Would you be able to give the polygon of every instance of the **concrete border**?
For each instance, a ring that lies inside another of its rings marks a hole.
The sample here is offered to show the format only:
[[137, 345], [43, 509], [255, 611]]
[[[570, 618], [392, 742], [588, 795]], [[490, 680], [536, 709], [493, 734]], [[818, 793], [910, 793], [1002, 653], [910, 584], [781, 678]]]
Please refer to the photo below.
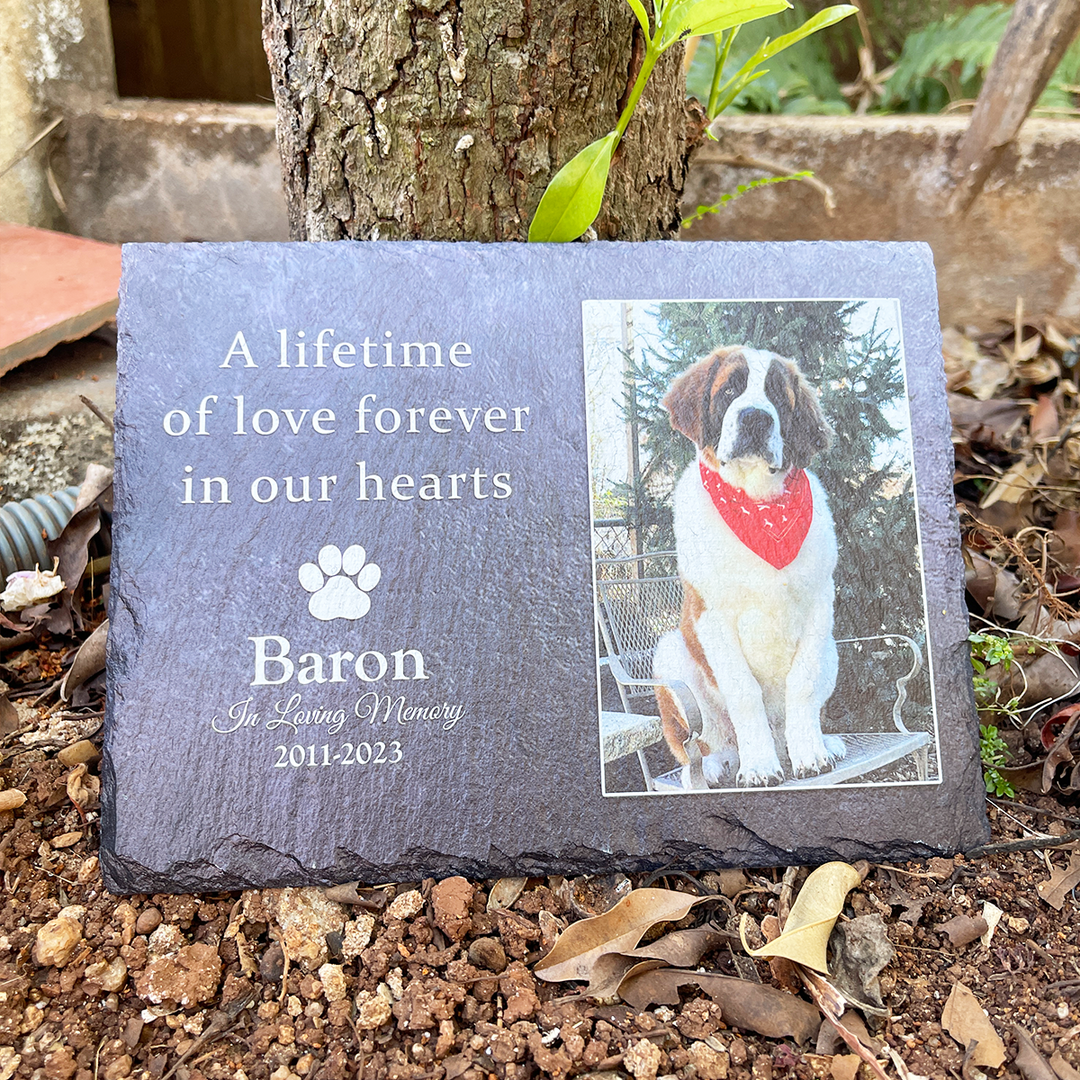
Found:
[[1080, 122], [1027, 120], [1018, 139], [992, 173], [983, 193], [965, 216], [949, 217], [946, 205], [953, 189], [950, 168], [966, 117], [823, 117], [747, 116], [726, 118], [717, 141], [701, 148], [691, 169], [685, 206], [689, 213], [700, 204], [710, 205], [766, 170], [731, 166], [732, 158], [767, 160], [790, 172], [809, 169], [834, 192], [838, 210], [830, 217], [821, 193], [805, 183], [786, 183], [753, 190], [687, 230], [690, 239], [776, 240], [859, 239], [928, 241], [934, 251], [943, 323], [984, 326], [996, 318], [1011, 316], [1020, 295], [1028, 312], [1080, 320]]
[[114, 242], [231, 241], [288, 240], [288, 226], [275, 133], [275, 109], [271, 106], [123, 99], [99, 105], [68, 120], [66, 146], [67, 172], [62, 180], [71, 228], [81, 235]]

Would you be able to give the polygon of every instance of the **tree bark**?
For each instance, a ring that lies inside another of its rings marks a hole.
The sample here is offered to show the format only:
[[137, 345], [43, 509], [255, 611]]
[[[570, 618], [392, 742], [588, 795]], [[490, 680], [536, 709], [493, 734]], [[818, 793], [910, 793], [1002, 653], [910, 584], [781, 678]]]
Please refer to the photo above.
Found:
[[[547, 182], [575, 152], [614, 128], [644, 53], [641, 33], [625, 0], [432, 0], [423, 6], [414, 0], [263, 0], [264, 40], [273, 79], [284, 180], [293, 238], [314, 240], [361, 239], [522, 240]], [[599, 238], [631, 241], [677, 236], [690, 139], [701, 134], [686, 109], [680, 47], [674, 47], [658, 65], [613, 164], [607, 197], [594, 229]]]

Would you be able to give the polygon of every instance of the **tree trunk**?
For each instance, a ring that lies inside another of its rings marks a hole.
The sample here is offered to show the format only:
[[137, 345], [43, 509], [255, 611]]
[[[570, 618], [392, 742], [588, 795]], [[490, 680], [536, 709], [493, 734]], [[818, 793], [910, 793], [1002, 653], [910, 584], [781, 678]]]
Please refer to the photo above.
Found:
[[[548, 180], [579, 149], [614, 128], [644, 52], [640, 31], [625, 0], [461, 0], [420, 5], [411, 0], [263, 0], [264, 40], [273, 79], [285, 187], [293, 238], [314, 240], [359, 239], [522, 240]], [[679, 226], [679, 201], [687, 170], [689, 115], [686, 110], [680, 46], [661, 59], [614, 161], [607, 197], [594, 230], [603, 239], [637, 240], [675, 237]]]

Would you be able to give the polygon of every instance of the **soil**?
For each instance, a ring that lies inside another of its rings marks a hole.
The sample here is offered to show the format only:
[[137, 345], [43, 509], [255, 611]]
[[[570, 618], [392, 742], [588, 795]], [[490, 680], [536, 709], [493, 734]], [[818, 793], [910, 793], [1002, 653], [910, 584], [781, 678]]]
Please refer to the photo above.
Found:
[[[632, 887], [647, 885], [719, 896], [695, 907], [678, 928], [705, 922], [758, 939], [768, 916], [785, 913], [807, 870], [740, 871], [664, 877], [415, 882], [385, 888], [287, 889], [201, 895], [109, 896], [99, 872], [98, 764], [103, 675], [78, 688], [71, 705], [55, 705], [59, 677], [103, 614], [99, 579], [83, 595], [81, 631], [64, 636], [37, 623], [33, 636], [9, 621], [0, 634], [0, 1080], [300, 1080], [519, 1080], [533, 1076], [726, 1080], [867, 1080], [873, 1075], [824, 1022], [803, 1044], [737, 1029], [714, 1001], [690, 984], [677, 1003], [636, 1011], [620, 1001], [587, 998], [579, 985], [541, 982], [533, 969], [569, 923], [608, 909]], [[994, 845], [1027, 840], [1029, 847], [894, 866], [860, 866], [863, 881], [848, 894], [839, 929], [854, 956], [855, 928], [872, 915], [894, 951], [873, 987], [883, 1007], [866, 1009], [866, 1041], [879, 1040], [888, 1078], [1077, 1080], [1080, 1062], [1080, 776], [1062, 777], [1047, 795], [1028, 791], [987, 801]], [[1068, 597], [1080, 589], [1080, 463], [1065, 436], [1080, 408], [1080, 394], [1063, 369], [1079, 362], [1073, 335], [1043, 326], [1037, 347], [1018, 318], [1014, 338], [954, 339], [945, 352], [951, 389], [973, 415], [957, 425], [958, 496], [971, 514], [966, 529], [974, 626], [1030, 635], [1054, 614], [1055, 657], [1074, 666], [1080, 635]], [[1064, 727], [1039, 727], [1048, 714], [1028, 710], [1026, 727], [1008, 724], [1025, 699], [1009, 702], [984, 678], [984, 723], [997, 717], [1015, 765], [1041, 758]], [[730, 934], [697, 967], [807, 995], [783, 963], [750, 959]], [[944, 1010], [966, 986], [1005, 1045], [1002, 1066], [983, 1065], [986, 1038], [968, 1055]], [[984, 473], [1000, 477], [1024, 461], [1044, 463], [1053, 481], [1022, 501], [998, 500], [991, 524]], [[1032, 692], [1037, 649], [1016, 652]], [[1035, 355], [1044, 337], [1058, 350], [1044, 363]], [[999, 380], [975, 396], [973, 378]], [[1012, 400], [1005, 421], [993, 396]]]
[[[463, 1078], [605, 1075], [726, 1077], [733, 1080], [851, 1076], [827, 1024], [815, 1045], [770, 1039], [728, 1027], [719, 1008], [694, 988], [683, 989], [683, 1003], [636, 1012], [623, 1004], [598, 1001], [538, 980], [530, 970], [569, 921], [605, 909], [640, 879], [530, 879], [507, 909], [487, 910], [495, 882], [426, 881], [377, 890], [344, 890], [355, 903], [340, 903], [318, 889], [255, 890], [242, 894], [111, 897], [101, 885], [92, 767], [64, 765], [57, 745], [30, 746], [25, 731], [6, 736], [1, 788], [26, 794], [25, 805], [0, 812], [3, 906], [0, 910], [0, 1075], [46, 1080], [165, 1080], [237, 1080]], [[1071, 891], [1057, 912], [1037, 891], [1069, 857], [1060, 848], [871, 868], [847, 900], [846, 916], [880, 915], [896, 954], [879, 981], [888, 1017], [877, 1032], [915, 1075], [977, 1079], [980, 1070], [964, 1064], [964, 1049], [942, 1029], [942, 1009], [957, 981], [972, 989], [1006, 1044], [1010, 1059], [998, 1075], [1016, 1077], [1014, 1025], [1026, 1030], [1044, 1056], [1080, 1070], [1080, 904]], [[1054, 798], [1023, 795], [1030, 807], [989, 807], [995, 841], [1066, 832], [1071, 808]], [[783, 871], [746, 872], [731, 909], [718, 905], [712, 916], [734, 930], [744, 912], [757, 923], [781, 904]], [[1004, 911], [990, 944], [953, 945], [941, 925], [956, 917], [980, 914], [987, 902]], [[775, 982], [768, 963], [749, 961], [735, 943], [702, 958], [703, 968]], [[59, 657], [47, 644], [5, 657], [4, 676], [50, 673]], [[731, 879], [709, 873], [650, 883], [712, 893]], [[83, 768], [83, 806], [71, 801], [69, 779]], [[514, 896], [513, 883], [502, 882], [494, 898]]]

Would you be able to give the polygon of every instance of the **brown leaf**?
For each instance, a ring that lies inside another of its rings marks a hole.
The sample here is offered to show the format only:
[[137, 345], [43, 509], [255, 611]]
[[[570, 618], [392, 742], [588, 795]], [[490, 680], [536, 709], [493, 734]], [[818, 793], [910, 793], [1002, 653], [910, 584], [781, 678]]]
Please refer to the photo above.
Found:
[[113, 481], [113, 470], [96, 463], [92, 463], [88, 466], [75, 503], [74, 514], [78, 513], [97, 502], [105, 509], [111, 512], [112, 508], [112, 495], [111, 488]]
[[615, 995], [620, 984], [632, 969], [644, 960], [656, 960], [655, 966], [691, 967], [697, 964], [702, 956], [735, 935], [707, 926], [672, 932], [645, 946], [622, 953], [605, 953], [595, 960], [586, 994], [591, 997], [606, 998]]
[[108, 623], [106, 618], [80, 646], [72, 663], [61, 684], [60, 694], [63, 701], [70, 701], [73, 691], [105, 668], [105, 658]]
[[8, 734], [18, 730], [21, 725], [18, 711], [13, 703], [8, 700], [7, 692], [0, 693], [0, 735]]
[[1017, 1038], [1018, 1048], [1015, 1063], [1017, 1067], [1026, 1080], [1057, 1080], [1055, 1073], [1043, 1055], [1038, 1050], [1025, 1029], [1013, 1023], [1013, 1030]]
[[962, 947], [981, 937], [988, 929], [988, 923], [984, 918], [958, 914], [948, 921], [936, 925], [933, 929], [937, 932], [946, 934], [954, 947]]
[[1041, 898], [1050, 906], [1059, 911], [1063, 908], [1065, 899], [1076, 885], [1080, 883], [1080, 853], [1072, 852], [1068, 866], [1064, 868], [1054, 868], [1050, 879], [1037, 884], [1036, 888]]
[[619, 996], [639, 1013], [651, 1004], [678, 1004], [680, 986], [696, 985], [720, 1005], [724, 1022], [730, 1026], [752, 1031], [770, 1038], [791, 1037], [803, 1044], [816, 1034], [821, 1021], [818, 1011], [806, 1001], [775, 988], [709, 972], [689, 971], [671, 968], [658, 968], [634, 973], [619, 986]]
[[1057, 437], [1060, 423], [1056, 404], [1051, 394], [1039, 394], [1031, 416], [1030, 431], [1032, 440], [1036, 442], [1049, 442]]
[[595, 959], [607, 953], [624, 953], [634, 949], [647, 930], [658, 923], [681, 920], [694, 905], [708, 898], [662, 889], [645, 888], [633, 890], [613, 907], [602, 914], [570, 925], [556, 943], [551, 952], [535, 965], [534, 970], [540, 979], [547, 981], [590, 980]]
[[760, 948], [752, 949], [744, 942], [745, 951], [755, 957], [783, 956], [820, 972], [828, 971], [826, 950], [829, 938], [849, 891], [859, 884], [861, 879], [858, 870], [846, 863], [837, 861], [824, 864], [813, 871], [804, 882], [781, 935]]
[[860, 916], [837, 925], [829, 941], [829, 946], [832, 958], [831, 980], [848, 1002], [865, 1012], [884, 1016], [888, 1015], [881, 996], [880, 973], [895, 957], [895, 951], [888, 937], [886, 926], [879, 914]]
[[1054, 530], [1048, 539], [1050, 543], [1050, 551], [1058, 561], [1070, 571], [1075, 571], [1080, 565], [1080, 513], [1070, 510], [1058, 513], [1054, 520]]
[[953, 987], [942, 1014], [941, 1023], [951, 1036], [965, 1049], [974, 1039], [978, 1044], [970, 1058], [972, 1065], [998, 1068], [1005, 1060], [1006, 1056], [1004, 1044], [971, 990], [958, 981]]
[[[839, 991], [824, 976], [805, 968], [800, 968], [806, 987], [829, 1025], [833, 1027], [847, 1045], [874, 1073], [881, 1080], [890, 1080], [876, 1057], [877, 1047], [864, 1040], [865, 1028], [857, 1014], [851, 1014], [847, 1023], [842, 1019], [845, 1007], [844, 1000]], [[856, 1023], [860, 1030], [856, 1031]]]
[[971, 443], [1009, 452], [1017, 448], [1019, 430], [1027, 414], [1027, 409], [1020, 402], [1010, 399], [981, 401], [962, 394], [948, 393], [948, 404], [954, 431]]
[[508, 909], [516, 902], [524, 889], [528, 878], [522, 877], [500, 878], [492, 887], [489, 893], [486, 910], [490, 913], [498, 909]]
[[1008, 622], [1015, 621], [1019, 616], [1024, 590], [1019, 578], [1010, 570], [1001, 568], [984, 556], [965, 547], [964, 554], [966, 569], [966, 588], [976, 602], [982, 607], [984, 615], [994, 614]]
[[66, 789], [68, 798], [85, 812], [97, 808], [99, 800], [100, 788], [100, 778], [88, 774], [88, 767], [84, 764], [79, 764], [72, 769], [66, 779]]
[[1054, 1052], [1050, 1059], [1050, 1065], [1060, 1080], [1080, 1080], [1080, 1070], [1075, 1069], [1072, 1065], [1063, 1058], [1059, 1049]]

